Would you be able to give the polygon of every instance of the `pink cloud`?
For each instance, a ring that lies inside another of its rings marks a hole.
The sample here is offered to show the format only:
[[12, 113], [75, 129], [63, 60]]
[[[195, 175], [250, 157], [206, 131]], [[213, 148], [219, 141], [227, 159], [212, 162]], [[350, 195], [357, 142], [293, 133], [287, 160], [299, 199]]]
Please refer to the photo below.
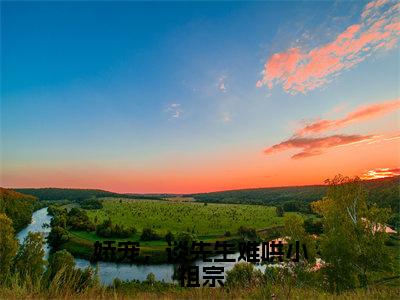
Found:
[[367, 4], [362, 13], [361, 19], [360, 23], [349, 26], [346, 30], [338, 35], [335, 40], [329, 43], [315, 48], [309, 51], [305, 51], [298, 47], [274, 54], [266, 61], [262, 79], [257, 82], [257, 88], [266, 85], [270, 89], [275, 85], [280, 84], [286, 92], [293, 94], [300, 92], [305, 93], [329, 82], [336, 76], [342, 72], [355, 66], [364, 60], [374, 52], [380, 49], [390, 49], [394, 47], [398, 41], [400, 29], [398, 9], [400, 8], [400, 3], [383, 0], [376, 0]]
[[370, 135], [331, 135], [333, 136], [321, 137], [294, 137], [272, 146], [264, 150], [264, 153], [269, 155], [275, 153], [298, 148], [302, 150], [300, 152], [293, 155], [291, 159], [299, 159], [322, 154], [326, 150], [330, 148], [358, 143], [365, 142], [373, 140], [374, 136]]
[[395, 100], [387, 101], [363, 106], [353, 111], [348, 114], [343, 118], [335, 120], [318, 120], [309, 124], [308, 124], [295, 133], [300, 136], [307, 134], [314, 133], [319, 133], [324, 131], [331, 130], [343, 127], [353, 123], [369, 119], [375, 118], [393, 111], [400, 108], [400, 98]]

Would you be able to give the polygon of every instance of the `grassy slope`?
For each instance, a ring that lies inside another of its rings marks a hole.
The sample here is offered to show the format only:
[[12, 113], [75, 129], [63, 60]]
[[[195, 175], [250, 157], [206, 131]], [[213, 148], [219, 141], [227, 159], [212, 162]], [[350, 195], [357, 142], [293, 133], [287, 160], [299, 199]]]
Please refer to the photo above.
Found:
[[166, 234], [169, 230], [172, 232], [180, 232], [189, 230], [200, 236], [205, 235], [209, 236], [222, 235], [228, 230], [232, 233], [236, 232], [241, 225], [256, 228], [267, 228], [273, 226], [277, 226], [282, 224], [282, 218], [276, 217], [275, 207], [270, 207], [254, 205], [218, 204], [211, 204], [205, 205], [201, 203], [185, 202], [149, 201], [140, 200], [110, 199], [103, 202], [104, 207], [100, 210], [91, 210], [87, 212], [89, 216], [93, 221], [97, 215], [98, 223], [110, 217], [113, 223], [123, 225], [129, 227], [133, 226], [140, 232], [143, 228], [148, 227], [152, 228], [160, 234]]
[[[69, 241], [63, 246], [76, 256], [89, 258], [93, 251], [93, 242], [107, 240], [124, 241], [139, 241], [142, 255], [160, 256], [153, 262], [159, 262], [165, 260], [165, 249], [167, 245], [166, 240], [152, 241], [140, 241], [140, 234], [143, 228], [150, 227], [163, 236], [169, 230], [175, 233], [194, 229], [200, 241], [211, 242], [237, 238], [236, 232], [240, 225], [253, 227], [263, 232], [264, 229], [282, 225], [283, 219], [276, 216], [275, 208], [271, 207], [253, 205], [211, 204], [206, 205], [198, 203], [186, 202], [154, 201], [117, 199], [106, 199], [103, 203], [104, 207], [100, 210], [87, 210], [89, 217], [94, 221], [97, 216], [97, 224], [110, 217], [113, 223], [129, 227], [134, 226], [139, 232], [128, 238], [121, 239], [115, 238], [100, 238], [94, 232], [76, 231], [70, 231], [71, 236]], [[228, 238], [224, 236], [225, 231], [230, 231], [233, 235]]]

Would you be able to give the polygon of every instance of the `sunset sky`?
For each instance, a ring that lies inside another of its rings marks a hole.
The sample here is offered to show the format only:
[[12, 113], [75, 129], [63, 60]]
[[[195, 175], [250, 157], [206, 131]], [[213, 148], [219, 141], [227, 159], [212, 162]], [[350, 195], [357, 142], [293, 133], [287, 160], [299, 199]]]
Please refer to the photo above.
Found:
[[369, 179], [400, 174], [400, 111], [399, 69], [400, 3], [378, 0], [370, 2], [353, 1], [215, 2], [118, 2], [1, 2], [1, 164], [0, 185], [4, 187], [53, 187], [98, 188], [118, 192], [147, 193], [189, 193], [242, 188], [319, 184], [339, 173]]

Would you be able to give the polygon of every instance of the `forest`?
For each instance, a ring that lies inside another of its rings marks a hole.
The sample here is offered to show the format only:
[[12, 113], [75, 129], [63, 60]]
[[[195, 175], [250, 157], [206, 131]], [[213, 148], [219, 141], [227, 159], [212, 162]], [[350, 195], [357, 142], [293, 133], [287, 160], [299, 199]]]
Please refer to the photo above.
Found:
[[16, 231], [20, 230], [30, 223], [31, 221], [32, 214], [38, 201], [36, 197], [19, 193], [12, 190], [6, 189], [0, 187], [0, 213], [4, 213], [10, 217], [13, 221], [13, 226]]
[[17, 189], [14, 189], [15, 191], [36, 197], [42, 200], [48, 200], [55, 201], [68, 200], [77, 202], [88, 199], [92, 198], [109, 197], [132, 198], [149, 199], [160, 199], [160, 197], [151, 195], [122, 194], [102, 190], [90, 189], [77, 189], [69, 188], [71, 189], [59, 188], [21, 188]]

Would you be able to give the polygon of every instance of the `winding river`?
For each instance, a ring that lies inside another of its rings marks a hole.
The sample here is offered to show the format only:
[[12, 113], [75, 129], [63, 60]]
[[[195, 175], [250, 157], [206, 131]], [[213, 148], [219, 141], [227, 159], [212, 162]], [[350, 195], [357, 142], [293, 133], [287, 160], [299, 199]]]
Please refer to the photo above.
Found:
[[[174, 264], [143, 265], [129, 264], [119, 264], [111, 262], [98, 262], [94, 264], [85, 259], [75, 258], [76, 266], [80, 268], [85, 268], [89, 266], [97, 268], [100, 281], [104, 284], [111, 284], [116, 277], [122, 280], [132, 280], [134, 279], [144, 281], [149, 273], [153, 273], [157, 280], [171, 283], [176, 281], [172, 279], [174, 271]], [[29, 232], [42, 232], [46, 237], [50, 231], [50, 227], [44, 224], [50, 224], [51, 216], [47, 214], [47, 208], [43, 208], [33, 213], [32, 222], [24, 229], [20, 231], [16, 236], [21, 244]], [[215, 262], [211, 264], [201, 261], [197, 261], [196, 264], [201, 271], [204, 266], [221, 266], [225, 267], [225, 271], [232, 269], [235, 263], [221, 263]], [[49, 245], [45, 244], [45, 256], [47, 259], [50, 250]], [[257, 268], [263, 271], [265, 270], [265, 266], [259, 266]]]

